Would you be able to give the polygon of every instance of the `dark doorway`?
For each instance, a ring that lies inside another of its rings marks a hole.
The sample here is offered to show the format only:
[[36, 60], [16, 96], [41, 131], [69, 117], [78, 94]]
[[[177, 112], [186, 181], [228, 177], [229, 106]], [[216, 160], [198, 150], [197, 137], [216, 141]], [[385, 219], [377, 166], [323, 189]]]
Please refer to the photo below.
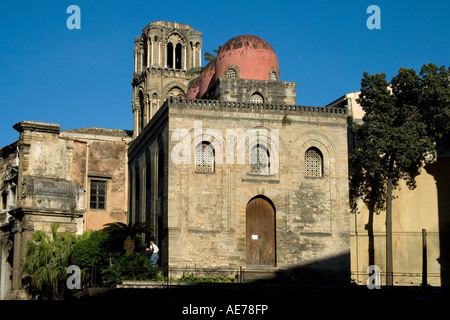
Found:
[[267, 198], [263, 196], [257, 196], [250, 200], [246, 208], [246, 255], [247, 265], [259, 265], [274, 266], [276, 262], [275, 257], [275, 209], [273, 203]]

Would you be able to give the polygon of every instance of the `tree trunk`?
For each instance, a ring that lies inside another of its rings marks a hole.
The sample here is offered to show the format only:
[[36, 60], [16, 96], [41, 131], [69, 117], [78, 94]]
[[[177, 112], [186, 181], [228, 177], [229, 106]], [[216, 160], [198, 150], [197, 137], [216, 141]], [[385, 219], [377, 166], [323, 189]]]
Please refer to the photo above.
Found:
[[393, 185], [392, 178], [388, 178], [387, 188], [386, 201], [386, 286], [393, 286], [393, 263], [392, 240], [392, 195]]
[[133, 253], [135, 248], [135, 244], [134, 240], [131, 236], [127, 236], [127, 237], [124, 242], [124, 249], [126, 254]]

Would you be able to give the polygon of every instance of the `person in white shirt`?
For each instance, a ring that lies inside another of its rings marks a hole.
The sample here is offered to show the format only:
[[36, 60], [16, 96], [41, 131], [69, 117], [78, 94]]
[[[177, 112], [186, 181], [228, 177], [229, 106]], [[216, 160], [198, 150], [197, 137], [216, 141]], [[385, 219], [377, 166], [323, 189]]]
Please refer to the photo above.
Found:
[[153, 240], [151, 240], [149, 246], [150, 247], [146, 249], [147, 251], [150, 255], [150, 262], [153, 267], [157, 267], [156, 266], [158, 259], [159, 253], [159, 249], [157, 245], [155, 244]]

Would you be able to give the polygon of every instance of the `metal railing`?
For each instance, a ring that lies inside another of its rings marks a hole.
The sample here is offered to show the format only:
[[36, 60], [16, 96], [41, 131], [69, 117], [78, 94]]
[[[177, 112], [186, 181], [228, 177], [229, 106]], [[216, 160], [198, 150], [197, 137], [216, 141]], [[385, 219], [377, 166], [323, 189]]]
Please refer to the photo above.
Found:
[[[105, 283], [105, 271], [108, 266], [96, 266], [84, 271], [83, 276], [83, 287], [99, 287], [114, 286], [124, 281], [138, 281], [162, 285], [173, 285], [199, 283], [215, 283], [219, 284], [232, 283], [261, 283], [307, 285], [314, 286], [355, 285], [366, 285], [370, 275], [365, 272], [337, 272], [317, 270], [303, 270], [287, 269], [265, 268], [257, 269], [240, 267], [234, 268], [155, 268], [154, 276], [146, 278], [139, 276], [145, 273], [149, 273], [147, 268], [123, 268], [123, 273], [127, 275], [121, 280], [115, 283]], [[423, 278], [422, 273], [406, 273], [398, 272], [393, 274], [394, 286], [421, 286]], [[448, 278], [449, 275], [444, 275], [440, 273], [428, 273], [426, 285], [438, 287], [445, 283], [444, 279]], [[380, 285], [385, 286], [386, 273], [379, 273], [380, 279]]]

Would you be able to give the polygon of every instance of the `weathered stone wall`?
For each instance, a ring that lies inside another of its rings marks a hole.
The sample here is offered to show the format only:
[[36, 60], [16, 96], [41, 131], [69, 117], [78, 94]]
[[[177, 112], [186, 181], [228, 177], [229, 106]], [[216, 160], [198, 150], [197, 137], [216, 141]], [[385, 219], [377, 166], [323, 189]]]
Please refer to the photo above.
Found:
[[250, 102], [250, 98], [253, 93], [257, 92], [263, 96], [265, 104], [294, 105], [296, 104], [296, 82], [274, 81], [253, 80], [243, 79], [237, 79], [219, 78], [210, 90], [205, 96], [205, 99], [213, 99], [232, 102]]
[[[241, 103], [232, 104], [213, 101], [186, 100], [180, 103], [169, 103], [169, 152], [175, 148], [178, 142], [171, 139], [175, 130], [184, 128], [189, 132], [191, 141], [191, 164], [177, 164], [169, 158], [168, 212], [169, 242], [169, 265], [173, 267], [237, 267], [246, 265], [245, 246], [245, 216], [247, 203], [255, 196], [264, 195], [272, 201], [276, 209], [276, 258], [278, 267], [287, 268], [323, 263], [322, 268], [331, 258], [334, 264], [328, 264], [325, 269], [349, 271], [349, 229], [347, 142], [347, 119], [345, 113], [334, 113], [312, 108], [277, 106], [257, 106]], [[279, 154], [279, 170], [268, 176], [255, 175], [249, 171], [248, 139], [245, 144], [245, 164], [238, 164], [236, 153], [232, 164], [216, 164], [215, 173], [196, 173], [194, 163], [194, 121], [201, 121], [204, 134], [209, 128], [215, 137], [211, 139], [216, 151], [225, 146], [218, 137], [228, 130], [259, 128], [267, 129], [267, 141], [279, 140], [272, 152]], [[304, 177], [303, 155], [311, 145], [317, 148], [323, 153], [324, 173], [322, 178]], [[282, 125], [285, 112], [291, 120], [291, 125]], [[276, 132], [278, 138], [273, 137], [270, 132]]]
[[[34, 231], [39, 230], [51, 232], [51, 224], [59, 223], [59, 232], [67, 231], [80, 234], [87, 229], [100, 229], [106, 222], [126, 221], [127, 144], [131, 139], [131, 134], [123, 130], [103, 129], [97, 128], [77, 129], [60, 132], [59, 124], [28, 121], [23, 121], [13, 126], [21, 134], [17, 142], [1, 150], [1, 157], [2, 191], [4, 186], [13, 187], [9, 193], [8, 207], [1, 211], [0, 232], [2, 251], [0, 258], [2, 269], [0, 276], [2, 281], [9, 278], [5, 273], [12, 266], [4, 262], [13, 258], [12, 269], [12, 280], [10, 284], [1, 284], [1, 295], [5, 295], [5, 290], [12, 290], [10, 297], [22, 297], [22, 272], [21, 268], [26, 252], [26, 245]], [[107, 180], [107, 204], [105, 209], [91, 214], [89, 207], [89, 181], [91, 177], [100, 178]], [[6, 253], [5, 248], [12, 246], [11, 252]]]
[[144, 239], [147, 244], [150, 237], [154, 237], [160, 249], [160, 262], [163, 267], [168, 267], [169, 242], [167, 225], [168, 217], [167, 207], [168, 173], [167, 160], [168, 154], [167, 143], [168, 135], [167, 108], [161, 108], [150, 121], [139, 136], [132, 142], [128, 149], [129, 191], [129, 222], [133, 223], [140, 221], [150, 222], [154, 228], [154, 232]]
[[[127, 166], [127, 152], [128, 144], [131, 140], [130, 134], [123, 130], [119, 130], [95, 128], [87, 128], [85, 129], [75, 129], [62, 132], [61, 136], [71, 148], [72, 155], [70, 159], [71, 171], [71, 180], [83, 187], [85, 194], [84, 201], [81, 206], [85, 209], [83, 230], [95, 230], [102, 229], [104, 224], [114, 222], [127, 222], [127, 197], [128, 193], [127, 188], [128, 173]], [[105, 209], [92, 209], [90, 206], [90, 186], [91, 180], [98, 180], [106, 182], [106, 202]]]

